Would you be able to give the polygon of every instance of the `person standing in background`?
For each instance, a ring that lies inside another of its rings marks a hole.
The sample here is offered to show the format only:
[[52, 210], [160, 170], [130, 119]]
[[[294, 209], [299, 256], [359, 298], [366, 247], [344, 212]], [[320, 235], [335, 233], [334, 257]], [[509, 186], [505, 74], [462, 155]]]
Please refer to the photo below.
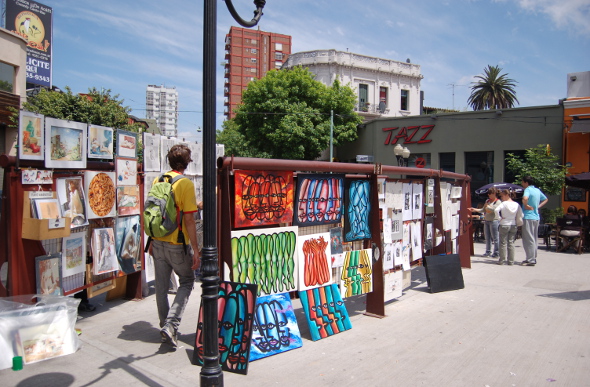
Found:
[[487, 191], [488, 198], [482, 208], [470, 208], [467, 210], [474, 212], [484, 213], [484, 232], [486, 243], [486, 251], [483, 257], [488, 257], [497, 258], [499, 255], [499, 217], [494, 211], [502, 202], [497, 198], [498, 192], [497, 188], [492, 187]]
[[525, 251], [526, 259], [520, 264], [523, 266], [534, 266], [536, 263], [538, 244], [538, 229], [540, 217], [539, 214], [539, 209], [545, 205], [548, 201], [547, 197], [541, 191], [533, 185], [535, 180], [530, 176], [525, 176], [522, 180], [521, 184], [525, 189], [522, 200], [524, 219], [524, 223], [522, 228], [523, 246]]

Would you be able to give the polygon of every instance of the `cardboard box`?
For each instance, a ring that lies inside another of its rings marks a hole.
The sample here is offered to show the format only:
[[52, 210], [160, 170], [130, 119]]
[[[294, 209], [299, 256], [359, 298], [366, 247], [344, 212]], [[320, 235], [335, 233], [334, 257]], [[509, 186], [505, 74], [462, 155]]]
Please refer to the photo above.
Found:
[[[70, 235], [71, 218], [65, 218], [64, 227], [58, 228], [50, 228], [49, 223], [55, 221], [51, 219], [37, 219], [31, 217], [31, 200], [29, 196], [31, 191], [24, 192], [23, 209], [22, 236], [23, 239], [39, 240], [43, 240], [66, 237]], [[52, 192], [52, 197], [56, 198], [56, 192]]]

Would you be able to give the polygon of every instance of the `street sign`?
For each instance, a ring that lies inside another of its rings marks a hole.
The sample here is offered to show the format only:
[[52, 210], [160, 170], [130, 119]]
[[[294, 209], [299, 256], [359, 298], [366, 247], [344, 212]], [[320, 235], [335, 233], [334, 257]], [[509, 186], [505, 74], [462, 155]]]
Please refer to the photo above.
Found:
[[417, 157], [415, 161], [415, 166], [418, 168], [425, 168], [426, 164], [426, 160], [424, 158], [420, 157]]

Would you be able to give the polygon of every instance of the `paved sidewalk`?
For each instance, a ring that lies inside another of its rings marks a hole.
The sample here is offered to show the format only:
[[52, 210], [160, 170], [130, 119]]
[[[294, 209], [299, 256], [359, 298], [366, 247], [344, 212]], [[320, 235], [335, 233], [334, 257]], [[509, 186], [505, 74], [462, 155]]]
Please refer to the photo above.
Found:
[[[224, 373], [225, 386], [541, 386], [590, 386], [590, 254], [554, 253], [541, 248], [536, 267], [498, 266], [493, 259], [472, 257], [472, 269], [464, 269], [465, 289], [433, 294], [428, 293], [422, 268], [414, 268], [412, 285], [399, 300], [386, 305], [387, 318], [380, 319], [364, 316], [364, 297], [346, 301], [353, 329], [323, 340], [312, 342], [298, 300], [293, 302], [303, 338], [303, 348], [250, 363], [248, 376]], [[23, 371], [1, 370], [0, 386], [198, 386], [200, 368], [191, 364], [201, 289], [198, 285], [193, 292], [180, 328], [179, 347], [174, 353], [161, 345], [154, 294], [138, 302], [120, 300], [108, 302], [92, 299], [98, 308], [94, 313], [82, 313], [76, 327], [82, 329], [82, 346], [78, 353], [24, 366]], [[520, 239], [517, 243], [517, 261], [522, 260], [523, 251]], [[484, 253], [484, 245], [476, 242], [475, 249], [477, 255]]]

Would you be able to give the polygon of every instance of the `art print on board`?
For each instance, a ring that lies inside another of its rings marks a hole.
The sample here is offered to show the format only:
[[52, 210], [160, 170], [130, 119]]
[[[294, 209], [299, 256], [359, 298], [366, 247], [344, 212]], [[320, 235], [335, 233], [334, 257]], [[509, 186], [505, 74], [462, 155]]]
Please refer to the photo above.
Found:
[[391, 219], [391, 234], [392, 232], [391, 238], [393, 241], [402, 239], [403, 235], [403, 214], [401, 210], [392, 210], [388, 212]]
[[135, 216], [121, 217], [116, 218], [116, 249], [119, 265], [121, 269], [124, 273], [129, 274], [142, 269], [140, 251], [141, 250], [140, 237], [141, 228], [139, 215]]
[[117, 156], [130, 158], [137, 159], [137, 133], [117, 129], [116, 133], [117, 137]]
[[117, 192], [117, 212], [119, 216], [137, 215], [140, 214], [140, 197], [139, 186], [135, 185], [136, 186], [120, 186], [116, 188]]
[[39, 198], [33, 199], [34, 211], [37, 219], [58, 219], [61, 217], [61, 213], [58, 200], [55, 198]]
[[37, 293], [44, 295], [52, 295], [59, 296], [63, 295], [62, 286], [61, 253], [41, 256], [35, 258], [37, 286]]
[[394, 257], [395, 253], [394, 248], [394, 244], [392, 243], [386, 243], [385, 242], [384, 247], [383, 269], [385, 271], [390, 270], [394, 268]]
[[298, 278], [297, 236], [298, 232], [298, 227], [274, 228], [231, 231], [232, 272], [232, 278], [234, 282], [259, 284], [258, 295], [277, 294], [297, 290]]
[[168, 160], [167, 156], [170, 148], [176, 144], [181, 143], [178, 139], [173, 137], [169, 138], [162, 136], [160, 140], [160, 145], [161, 171], [163, 172], [167, 172], [171, 170]]
[[344, 264], [342, 268], [340, 287], [342, 298], [344, 298], [368, 293], [372, 291], [372, 249], [364, 249], [346, 252]]
[[144, 148], [143, 150], [144, 172], [158, 172], [161, 170], [160, 165], [160, 142], [161, 136], [157, 134], [144, 133], [143, 138], [143, 144]]
[[107, 273], [114, 271], [119, 270], [119, 266], [117, 258], [114, 233], [112, 228], [108, 227], [109, 228], [97, 228], [93, 230], [92, 241], [93, 269], [93, 274], [96, 275]]
[[86, 266], [86, 248], [87, 244], [86, 237], [86, 232], [77, 232], [69, 234], [71, 235], [63, 238], [62, 251], [62, 266], [63, 277], [68, 277], [76, 274], [85, 272]]
[[295, 209], [295, 215], [293, 219], [293, 225], [306, 226], [337, 223], [341, 222], [344, 194], [344, 176], [335, 174], [299, 174], [297, 178], [297, 187]]
[[82, 177], [76, 176], [61, 178], [56, 179], [56, 189], [61, 211], [63, 218], [71, 218], [71, 228], [74, 228], [88, 225], [88, 219], [86, 215], [86, 198], [84, 193]]
[[252, 361], [302, 347], [302, 340], [291, 300], [288, 293], [281, 293], [257, 298], [254, 316], [252, 342], [249, 360]]
[[99, 159], [113, 159], [113, 128], [89, 124], [88, 129], [88, 158]]
[[53, 171], [49, 170], [24, 169], [22, 171], [21, 184], [53, 184]]
[[307, 290], [299, 292], [303, 311], [304, 311], [312, 340], [316, 341], [333, 335], [351, 329], [352, 325], [345, 305], [339, 292], [337, 283], [326, 286]]
[[116, 203], [115, 172], [106, 172], [86, 171], [84, 175], [85, 192], [87, 196], [87, 211], [88, 219], [92, 219], [108, 217], [113, 217], [116, 213]]
[[45, 153], [45, 168], [53, 168], [86, 169], [87, 124], [50, 118], [45, 118], [45, 134], [47, 146], [47, 150]]
[[398, 298], [402, 296], [403, 286], [403, 271], [399, 270], [398, 271], [384, 274], [384, 301], [389, 301]]
[[370, 219], [371, 210], [370, 195], [370, 181], [365, 179], [352, 180], [347, 182], [347, 190], [345, 209], [346, 207], [346, 217], [344, 227], [345, 240], [346, 242], [371, 238]]
[[51, 324], [40, 324], [31, 326], [23, 327], [18, 330], [16, 342], [23, 357], [25, 364], [29, 364], [48, 359], [74, 353], [76, 349], [74, 338], [76, 334], [73, 327], [68, 322], [69, 317], [66, 310], [60, 310], [55, 312], [55, 316]]
[[129, 158], [117, 157], [116, 162], [117, 186], [130, 186], [137, 185], [137, 160]]
[[423, 184], [412, 184], [412, 196], [413, 200], [412, 207], [412, 219], [421, 219], [423, 215], [422, 216], [423, 204]]
[[408, 183], [403, 183], [403, 204], [402, 211], [403, 221], [412, 220], [413, 216], [413, 210], [412, 206], [413, 202], [412, 193], [412, 184]]
[[342, 254], [343, 252], [342, 229], [341, 227], [335, 227], [330, 229], [330, 233], [331, 253], [333, 255], [338, 254]]
[[329, 241], [330, 237], [330, 233], [322, 233], [320, 234], [311, 234], [298, 237], [298, 253], [299, 261], [298, 265], [299, 269], [299, 290], [305, 290], [316, 287], [324, 286], [331, 283], [331, 260], [330, 245]]
[[20, 145], [18, 148], [20, 159], [39, 160], [44, 160], [44, 140], [43, 115], [21, 110], [19, 114], [19, 139]]
[[423, 247], [422, 242], [422, 221], [415, 221], [410, 224], [411, 228], [412, 253], [412, 261], [422, 258], [423, 254], [422, 251]]
[[[246, 375], [248, 370], [256, 301], [257, 285], [231, 282], [221, 282], [219, 286], [218, 311], [218, 321], [219, 331], [218, 335], [219, 351], [219, 362], [224, 371]], [[203, 307], [202, 302], [199, 312], [199, 320], [196, 333], [195, 348], [193, 355], [193, 363], [202, 366], [204, 353], [203, 342]]]
[[203, 173], [203, 160], [202, 153], [203, 155], [202, 149], [203, 145], [192, 142], [188, 142], [184, 144], [187, 145], [191, 151], [191, 161], [188, 165], [184, 173], [184, 174], [189, 176], [202, 175]]
[[234, 228], [252, 227], [291, 222], [293, 218], [293, 196], [294, 192], [293, 177], [293, 171], [275, 171], [271, 172], [261, 171], [240, 170], [234, 172], [235, 199]]

